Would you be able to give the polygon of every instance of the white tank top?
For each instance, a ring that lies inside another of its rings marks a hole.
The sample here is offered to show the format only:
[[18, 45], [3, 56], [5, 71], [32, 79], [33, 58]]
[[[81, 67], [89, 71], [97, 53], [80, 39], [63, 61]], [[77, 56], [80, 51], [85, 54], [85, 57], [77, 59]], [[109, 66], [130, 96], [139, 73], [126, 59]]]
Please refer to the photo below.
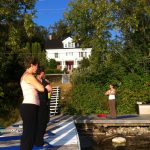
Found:
[[111, 94], [109, 96], [109, 100], [115, 100], [115, 95]]
[[115, 95], [113, 91], [109, 91], [109, 98], [107, 99], [111, 100], [115, 100]]
[[30, 84], [25, 82], [23, 79], [20, 83], [22, 89], [23, 95], [23, 102], [21, 103], [31, 104], [40, 105], [40, 103], [37, 90]]

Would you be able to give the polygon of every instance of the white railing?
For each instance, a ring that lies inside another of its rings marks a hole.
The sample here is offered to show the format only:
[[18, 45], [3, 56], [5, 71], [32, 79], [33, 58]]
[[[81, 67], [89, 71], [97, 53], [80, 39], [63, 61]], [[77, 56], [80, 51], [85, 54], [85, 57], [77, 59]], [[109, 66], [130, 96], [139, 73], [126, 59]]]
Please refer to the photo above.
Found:
[[50, 116], [53, 116], [59, 113], [60, 106], [59, 102], [60, 103], [59, 101], [60, 97], [60, 88], [58, 87], [53, 87], [52, 90], [52, 94], [50, 100]]

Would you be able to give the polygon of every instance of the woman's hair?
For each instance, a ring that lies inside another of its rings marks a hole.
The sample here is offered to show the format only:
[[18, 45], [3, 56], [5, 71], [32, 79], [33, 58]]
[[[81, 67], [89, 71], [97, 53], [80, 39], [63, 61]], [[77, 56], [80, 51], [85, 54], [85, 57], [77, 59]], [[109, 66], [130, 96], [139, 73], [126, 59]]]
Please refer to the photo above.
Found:
[[109, 85], [110, 85], [114, 87], [114, 84], [110, 83]]
[[38, 76], [39, 75], [40, 75], [41, 72], [44, 72], [44, 68], [40, 67], [39, 67], [36, 72]]
[[33, 65], [38, 65], [39, 64], [38, 59], [37, 59], [34, 57], [30, 56], [26, 58], [24, 62], [24, 65], [26, 69], [31, 67], [31, 63]]

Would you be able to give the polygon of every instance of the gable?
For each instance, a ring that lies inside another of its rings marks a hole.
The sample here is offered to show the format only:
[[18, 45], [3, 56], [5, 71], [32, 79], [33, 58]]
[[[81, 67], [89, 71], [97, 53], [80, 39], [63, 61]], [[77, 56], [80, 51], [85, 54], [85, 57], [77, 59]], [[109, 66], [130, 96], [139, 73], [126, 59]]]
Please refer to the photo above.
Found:
[[68, 42], [72, 42], [74, 40], [70, 37], [69, 37], [65, 39], [61, 42], [63, 43]]
[[75, 43], [74, 43], [72, 38], [70, 37], [66, 38], [66, 39], [62, 41], [63, 45], [63, 48], [75, 48]]

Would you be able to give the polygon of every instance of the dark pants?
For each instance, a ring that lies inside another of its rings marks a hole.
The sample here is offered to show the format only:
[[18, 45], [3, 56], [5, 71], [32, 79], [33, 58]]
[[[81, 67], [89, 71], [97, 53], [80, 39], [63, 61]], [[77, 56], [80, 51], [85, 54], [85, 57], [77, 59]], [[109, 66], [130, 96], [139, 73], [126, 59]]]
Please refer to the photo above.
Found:
[[36, 133], [36, 137], [34, 145], [35, 144], [37, 146], [42, 146], [44, 143], [44, 139], [43, 139], [46, 129], [48, 121], [48, 112], [49, 114], [48, 110], [48, 106], [45, 104], [41, 104], [39, 108], [38, 115], [38, 125]]
[[35, 138], [36, 129], [37, 123], [37, 114], [39, 106], [32, 104], [21, 104], [20, 109], [21, 116], [23, 121], [23, 133], [21, 138], [21, 142], [20, 149], [23, 150], [32, 150]]
[[109, 105], [110, 113], [111, 117], [116, 117], [116, 105], [115, 100], [109, 100]]

